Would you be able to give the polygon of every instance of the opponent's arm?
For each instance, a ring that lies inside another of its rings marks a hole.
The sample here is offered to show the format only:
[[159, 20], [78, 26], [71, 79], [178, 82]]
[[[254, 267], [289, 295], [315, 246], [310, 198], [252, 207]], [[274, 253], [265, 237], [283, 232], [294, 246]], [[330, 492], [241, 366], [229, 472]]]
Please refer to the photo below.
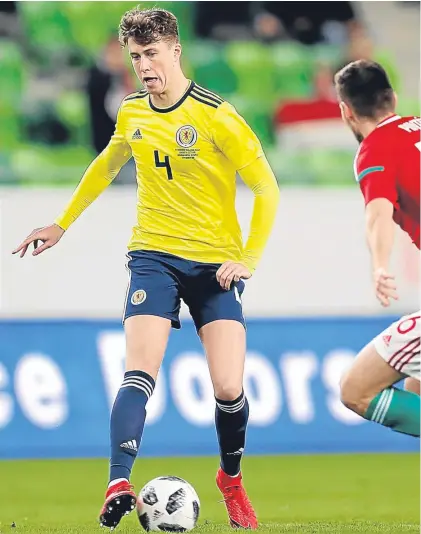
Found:
[[395, 224], [393, 218], [393, 214], [394, 208], [390, 201], [385, 198], [376, 198], [368, 203], [366, 207], [366, 232], [367, 240], [372, 260], [373, 271], [380, 269], [388, 270], [392, 253], [394, 240], [395, 228]]
[[[36, 229], [14, 250], [13, 254], [21, 252], [20, 257], [24, 256], [30, 244], [34, 243], [34, 250], [33, 255], [37, 255], [56, 244], [68, 228], [95, 199], [102, 193], [115, 177], [123, 165], [127, 162], [131, 155], [131, 149], [124, 136], [120, 109], [117, 120], [115, 132], [106, 148], [90, 165], [84, 174], [70, 201], [63, 212], [56, 219], [52, 225]], [[41, 246], [37, 246], [39, 242], [43, 242]]]
[[222, 265], [217, 274], [218, 281], [228, 290], [233, 280], [237, 281], [241, 278], [249, 278], [255, 269], [262, 255], [273, 225], [279, 200], [279, 190], [277, 182], [264, 154], [259, 140], [245, 121], [230, 104], [223, 103], [215, 113], [213, 124], [213, 136], [215, 144], [235, 167], [243, 180], [254, 193], [255, 199], [249, 235], [245, 246], [243, 255], [239, 263], [227, 262]]
[[385, 156], [374, 147], [361, 153], [357, 163], [357, 177], [366, 205], [366, 237], [371, 256], [375, 293], [377, 298], [383, 306], [388, 307], [391, 299], [398, 299], [394, 277], [389, 272], [389, 266], [393, 248], [395, 229], [395, 224], [393, 219], [395, 202], [397, 202], [397, 192], [395, 183], [396, 169], [394, 161], [385, 161]]

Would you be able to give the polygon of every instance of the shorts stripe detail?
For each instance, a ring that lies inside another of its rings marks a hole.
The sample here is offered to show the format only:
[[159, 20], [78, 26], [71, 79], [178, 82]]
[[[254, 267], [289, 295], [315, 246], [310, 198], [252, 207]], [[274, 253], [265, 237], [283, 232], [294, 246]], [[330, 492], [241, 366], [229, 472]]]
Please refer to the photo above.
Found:
[[394, 394], [394, 390], [390, 388], [388, 397], [385, 403], [384, 407], [382, 411], [379, 415], [378, 423], [381, 424], [383, 424], [385, 418], [390, 406]]
[[127, 302], [129, 299], [129, 295], [130, 287], [132, 283], [132, 272], [129, 268], [127, 264], [126, 267], [127, 271], [128, 269], [129, 275], [129, 281], [127, 285], [126, 294], [125, 298], [124, 298], [123, 317], [123, 325], [124, 323], [124, 319], [126, 315], [127, 307]]
[[413, 349], [412, 351], [407, 354], [405, 358], [401, 360], [402, 361], [397, 364], [396, 363], [395, 369], [398, 371], [402, 371], [403, 367], [409, 363], [415, 356], [419, 356], [420, 354], [420, 350], [416, 350], [420, 345], [419, 343], [418, 346]]
[[382, 409], [385, 404], [387, 399], [386, 399], [389, 392], [389, 390], [384, 390], [381, 395], [379, 401], [375, 410], [371, 418], [372, 421], [378, 422], [379, 415], [382, 410]]
[[401, 348], [392, 355], [388, 360], [389, 365], [393, 367], [399, 363], [402, 358], [403, 357], [410, 352], [415, 349], [420, 345], [420, 338], [415, 338], [411, 340], [405, 345], [405, 346]]

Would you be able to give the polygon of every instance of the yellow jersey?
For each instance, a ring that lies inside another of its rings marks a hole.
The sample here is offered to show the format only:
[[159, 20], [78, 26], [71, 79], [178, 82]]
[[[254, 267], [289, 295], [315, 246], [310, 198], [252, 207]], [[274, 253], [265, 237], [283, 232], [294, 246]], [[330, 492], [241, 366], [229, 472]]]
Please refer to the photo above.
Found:
[[[245, 254], [235, 207], [236, 175], [259, 160], [265, 160], [264, 171], [259, 167], [252, 175], [264, 173], [251, 179], [250, 188], [265, 183], [266, 204], [261, 208], [270, 213], [257, 214], [258, 224], [268, 226], [261, 220], [265, 214], [271, 227], [277, 206], [278, 187], [272, 172], [268, 168], [260, 142], [249, 126], [233, 107], [218, 96], [190, 81], [188, 88], [179, 101], [169, 108], [155, 108], [146, 90], [125, 97], [119, 111], [114, 134], [107, 147], [90, 166], [66, 210], [55, 222], [66, 229], [114, 177], [132, 155], [134, 159], [137, 173], [137, 220], [128, 246], [129, 250], [151, 250], [168, 253], [187, 259], [201, 262], [222, 263], [227, 260], [242, 261], [253, 271], [260, 253], [252, 250]], [[264, 228], [261, 236], [255, 235], [254, 241], [266, 240], [269, 232]], [[268, 195], [276, 198], [270, 201]]]

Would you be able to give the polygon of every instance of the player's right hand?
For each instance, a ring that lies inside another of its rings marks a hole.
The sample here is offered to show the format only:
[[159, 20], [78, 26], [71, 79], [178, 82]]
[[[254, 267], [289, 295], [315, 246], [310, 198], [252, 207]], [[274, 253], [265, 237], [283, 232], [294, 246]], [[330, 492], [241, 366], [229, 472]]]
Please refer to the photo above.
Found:
[[[59, 241], [65, 232], [66, 231], [56, 224], [53, 224], [45, 227], [34, 229], [28, 237], [11, 253], [14, 254], [21, 252], [20, 257], [22, 258], [26, 253], [30, 245], [33, 244], [34, 248], [32, 255], [35, 256], [52, 247]], [[41, 246], [38, 242], [42, 242]]]
[[397, 287], [395, 281], [395, 277], [387, 272], [384, 268], [380, 268], [375, 270], [374, 275], [374, 282], [376, 298], [377, 298], [383, 307], [388, 307], [390, 304], [390, 299], [398, 300]]

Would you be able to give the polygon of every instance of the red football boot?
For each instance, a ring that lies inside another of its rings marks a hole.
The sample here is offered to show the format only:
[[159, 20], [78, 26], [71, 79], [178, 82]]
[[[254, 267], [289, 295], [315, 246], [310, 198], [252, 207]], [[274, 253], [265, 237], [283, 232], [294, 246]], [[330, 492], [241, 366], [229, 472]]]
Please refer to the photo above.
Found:
[[136, 507], [137, 496], [132, 485], [127, 481], [120, 481], [108, 488], [105, 498], [105, 502], [101, 510], [99, 520], [101, 526], [110, 528], [111, 531], [118, 525], [123, 516], [127, 515]]
[[230, 477], [220, 468], [217, 474], [216, 481], [217, 485], [223, 496], [230, 522], [231, 528], [257, 529], [258, 523], [255, 512], [243, 486], [241, 473], [235, 477]]

